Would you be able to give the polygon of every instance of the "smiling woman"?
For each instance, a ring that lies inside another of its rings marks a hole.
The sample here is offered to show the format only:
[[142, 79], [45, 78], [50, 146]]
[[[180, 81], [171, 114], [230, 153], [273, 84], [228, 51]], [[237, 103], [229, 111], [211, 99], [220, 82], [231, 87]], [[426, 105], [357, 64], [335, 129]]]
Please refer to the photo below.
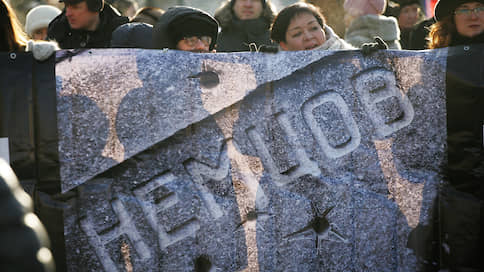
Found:
[[437, 23], [432, 26], [429, 36], [429, 49], [440, 48], [450, 46], [484, 43], [484, 0], [440, 0], [437, 4], [435, 10], [435, 16]]
[[282, 50], [288, 51], [309, 50], [317, 49], [322, 50], [354, 49], [353, 47], [337, 36], [331, 28], [325, 24], [325, 20], [318, 8], [311, 4], [298, 2], [285, 8], [277, 15], [271, 30], [271, 37], [274, 42], [278, 43]]

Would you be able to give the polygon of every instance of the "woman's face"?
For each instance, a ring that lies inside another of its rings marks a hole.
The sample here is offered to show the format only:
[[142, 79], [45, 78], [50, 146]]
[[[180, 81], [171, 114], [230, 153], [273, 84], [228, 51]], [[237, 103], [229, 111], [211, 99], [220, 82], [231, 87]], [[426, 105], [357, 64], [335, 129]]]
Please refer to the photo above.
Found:
[[399, 27], [402, 29], [407, 29], [411, 28], [417, 23], [419, 16], [420, 10], [420, 6], [417, 4], [411, 4], [413, 5], [408, 5], [403, 7], [400, 12], [398, 19]]
[[454, 18], [457, 31], [460, 35], [467, 37], [473, 37], [478, 35], [484, 32], [484, 4], [477, 2], [470, 2], [460, 5], [454, 12]]
[[326, 40], [325, 33], [323, 29], [314, 16], [310, 13], [301, 13], [292, 18], [288, 27], [285, 34], [286, 41], [281, 41], [280, 45], [282, 49], [288, 51], [307, 50], [311, 50], [323, 44]]

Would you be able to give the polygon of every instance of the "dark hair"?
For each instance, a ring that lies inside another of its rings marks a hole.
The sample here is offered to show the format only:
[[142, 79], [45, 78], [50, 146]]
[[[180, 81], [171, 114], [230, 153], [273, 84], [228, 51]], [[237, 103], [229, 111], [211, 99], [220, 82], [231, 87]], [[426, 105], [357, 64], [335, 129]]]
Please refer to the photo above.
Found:
[[67, 5], [72, 5], [85, 1], [87, 5], [89, 11], [94, 12], [100, 12], [103, 10], [104, 6], [104, 0], [61, 0], [58, 2], [63, 2]]
[[21, 49], [26, 43], [26, 36], [21, 27], [19, 23], [15, 13], [11, 8], [6, 1], [0, 0], [0, 51], [16, 51]]
[[293, 18], [300, 14], [307, 13], [312, 14], [323, 29], [325, 24], [325, 19], [318, 7], [308, 3], [299, 2], [288, 6], [279, 12], [274, 21], [271, 28], [271, 39], [275, 42], [286, 42], [286, 35], [287, 29]]
[[452, 15], [448, 15], [434, 24], [430, 27], [430, 31], [427, 39], [428, 41], [428, 48], [433, 49], [447, 47], [451, 44], [453, 36], [457, 35], [457, 29], [454, 21], [454, 17]]

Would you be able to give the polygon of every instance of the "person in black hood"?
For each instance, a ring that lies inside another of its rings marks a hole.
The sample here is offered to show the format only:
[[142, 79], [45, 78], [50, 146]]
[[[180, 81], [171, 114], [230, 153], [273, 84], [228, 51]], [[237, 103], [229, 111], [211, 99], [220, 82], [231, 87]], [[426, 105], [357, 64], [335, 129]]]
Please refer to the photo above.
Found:
[[398, 5], [395, 11], [396, 12], [395, 17], [397, 18], [400, 30], [400, 42], [402, 46], [402, 49], [412, 49], [410, 42], [414, 33], [414, 30], [419, 23], [425, 19], [425, 15], [423, 11], [419, 0], [394, 0]]
[[211, 15], [199, 9], [181, 6], [177, 6], [168, 9], [160, 18], [153, 28], [153, 48], [158, 49], [174, 49], [194, 52], [207, 53], [214, 50], [217, 41], [218, 31], [218, 23]]
[[113, 8], [108, 4], [104, 4], [104, 0], [59, 0], [65, 3], [65, 8], [62, 13], [53, 20], [49, 25], [47, 38], [58, 42], [59, 46], [64, 49], [81, 48], [106, 48], [110, 46], [112, 32], [119, 26], [128, 22], [128, 18], [122, 16]]
[[432, 49], [450, 46], [475, 44], [480, 43], [484, 43], [484, 0], [440, 0], [435, 7], [435, 18], [437, 22], [431, 28], [429, 35], [429, 48]]
[[215, 13], [215, 17], [221, 26], [221, 32], [217, 44], [217, 52], [231, 52], [250, 51], [254, 44], [258, 48], [263, 45], [269, 46], [273, 45], [270, 36], [270, 27], [276, 15], [275, 9], [269, 1], [263, 0], [230, 0], [223, 3]]

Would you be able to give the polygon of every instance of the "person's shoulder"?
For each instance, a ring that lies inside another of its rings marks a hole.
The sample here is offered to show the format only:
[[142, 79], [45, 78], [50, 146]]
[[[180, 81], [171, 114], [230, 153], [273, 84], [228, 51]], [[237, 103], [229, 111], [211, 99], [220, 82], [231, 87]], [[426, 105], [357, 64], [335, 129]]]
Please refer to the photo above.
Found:
[[112, 25], [113, 24], [114, 24], [118, 26], [129, 22], [129, 18], [125, 16], [123, 16], [109, 4], [106, 4], [101, 12], [101, 16], [106, 17]]
[[49, 23], [48, 27], [48, 31], [47, 38], [50, 39], [54, 39], [56, 40], [61, 39], [70, 28], [67, 19], [65, 15], [65, 12], [63, 12], [57, 16]]

